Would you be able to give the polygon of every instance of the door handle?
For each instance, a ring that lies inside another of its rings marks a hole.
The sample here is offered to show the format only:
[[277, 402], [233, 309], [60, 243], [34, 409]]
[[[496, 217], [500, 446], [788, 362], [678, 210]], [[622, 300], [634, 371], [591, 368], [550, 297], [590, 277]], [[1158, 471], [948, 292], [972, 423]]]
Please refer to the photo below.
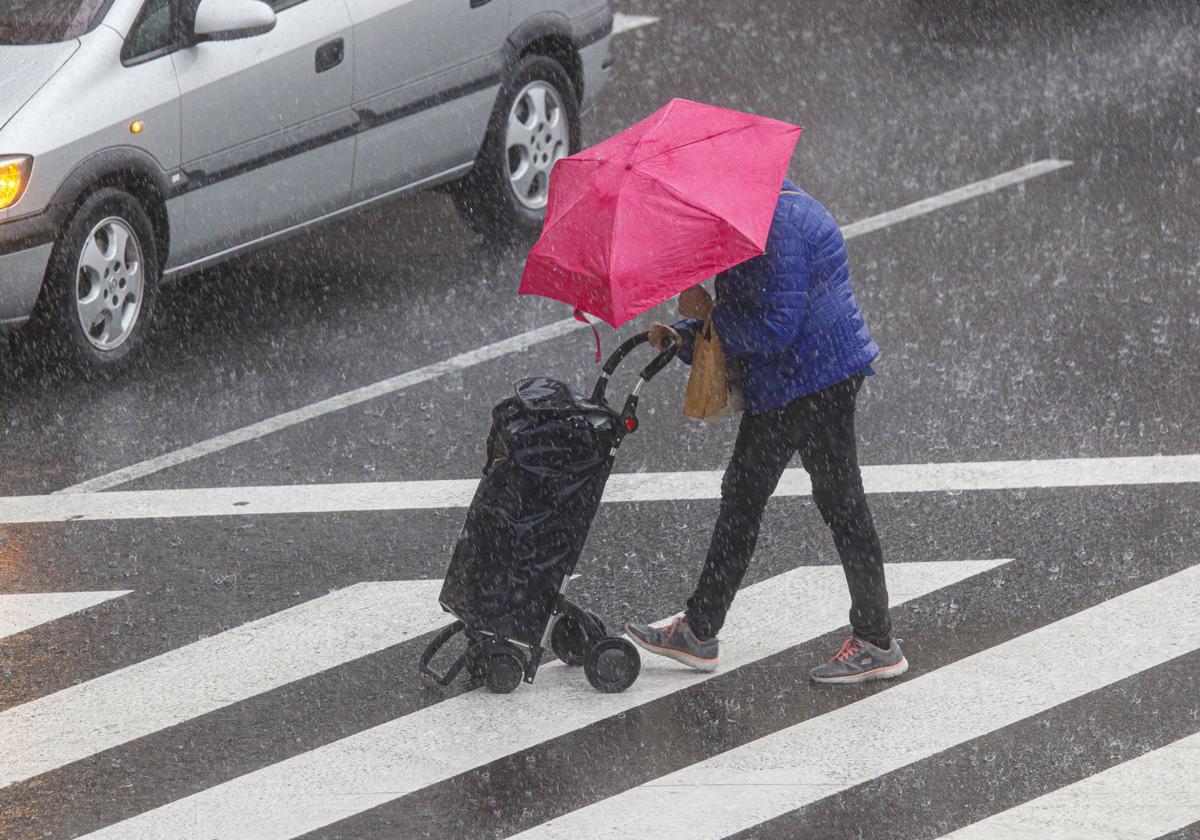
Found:
[[320, 46], [316, 51], [315, 60], [315, 68], [317, 73], [321, 73], [331, 69], [342, 63], [345, 51], [343, 38], [338, 38]]
[[470, 9], [478, 8], [485, 5], [492, 0], [470, 0]]

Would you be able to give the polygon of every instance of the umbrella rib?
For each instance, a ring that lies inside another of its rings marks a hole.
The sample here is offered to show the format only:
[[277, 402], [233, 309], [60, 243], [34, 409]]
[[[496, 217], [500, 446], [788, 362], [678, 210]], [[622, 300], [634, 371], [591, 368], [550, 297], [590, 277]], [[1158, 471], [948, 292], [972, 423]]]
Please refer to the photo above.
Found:
[[711, 141], [729, 134], [750, 129], [755, 127], [752, 123], [728, 128], [714, 134], [710, 135], [667, 148], [649, 157], [636, 161], [640, 164], [652, 161], [669, 153], [674, 152], [695, 145]]
[[[613, 242], [618, 223], [621, 201], [621, 197], [626, 181], [622, 180], [618, 186], [614, 202], [612, 222], [610, 226], [606, 256], [606, 266], [609, 277], [610, 299], [610, 308], [615, 321], [618, 317], [618, 312], [624, 312], [623, 290], [619, 283], [614, 282], [614, 271], [615, 253], [613, 247]], [[621, 294], [620, 306], [618, 306], [617, 294]]]

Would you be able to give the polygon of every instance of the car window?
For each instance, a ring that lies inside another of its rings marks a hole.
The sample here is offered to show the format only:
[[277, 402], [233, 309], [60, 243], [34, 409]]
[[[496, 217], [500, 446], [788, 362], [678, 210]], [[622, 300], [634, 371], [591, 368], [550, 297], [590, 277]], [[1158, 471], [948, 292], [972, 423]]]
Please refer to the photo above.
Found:
[[0, 0], [0, 44], [24, 45], [57, 42], [77, 37], [88, 31], [94, 18], [105, 4], [105, 0]]
[[173, 0], [148, 0], [126, 40], [122, 56], [126, 60], [137, 59], [168, 48], [175, 44], [174, 7]]
[[269, 0], [270, 4], [275, 11], [281, 11], [304, 2], [306, 0]]

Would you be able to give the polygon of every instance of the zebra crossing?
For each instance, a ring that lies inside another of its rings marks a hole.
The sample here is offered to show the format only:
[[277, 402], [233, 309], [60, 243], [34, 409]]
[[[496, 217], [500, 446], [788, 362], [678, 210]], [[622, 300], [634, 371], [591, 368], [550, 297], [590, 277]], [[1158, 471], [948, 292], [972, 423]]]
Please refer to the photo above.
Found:
[[[430, 633], [447, 621], [435, 602], [440, 582], [410, 561], [395, 577], [338, 570], [339, 588], [298, 587], [284, 609], [181, 639], [209, 619], [203, 605], [164, 651], [156, 638], [139, 638], [142, 658], [109, 649], [98, 661], [83, 656], [82, 678], [24, 679], [6, 695], [0, 680], [0, 838], [305, 838], [766, 837], [1199, 837], [1200, 567], [1191, 556], [1200, 456], [1179, 453], [1060, 459], [1021, 453], [1025, 460], [875, 465], [863, 469], [869, 493], [924, 497], [917, 519], [971, 516], [945, 501], [964, 494], [994, 502], [1036, 492], [1075, 508], [1084, 524], [1037, 555], [1027, 540], [1009, 559], [978, 559], [1001, 527], [990, 521], [959, 559], [933, 559], [911, 549], [888, 558], [891, 599], [914, 668], [899, 682], [843, 690], [811, 686], [803, 675], [844, 637], [846, 592], [840, 568], [827, 564], [780, 567], [741, 591], [722, 636], [723, 669], [699, 674], [664, 661], [645, 661], [640, 680], [623, 695], [597, 695], [573, 669], [549, 662], [533, 684], [509, 696], [422, 686], [414, 664]], [[0, 498], [0, 526], [127, 529], [140, 533], [205, 520], [204, 540], [231, 522], [288, 522], [259, 543], [282, 553], [300, 522], [318, 530], [344, 517], [443, 515], [470, 502], [475, 479], [103, 491], [331, 412], [514, 352], [578, 328], [566, 320], [157, 457], [52, 495]], [[71, 635], [53, 633], [60, 621], [104, 639], [114, 622], [150, 621], [173, 610], [171, 573], [194, 573], [191, 557], [156, 576], [156, 593], [125, 589], [0, 596], [0, 673], [7, 680], [6, 645], [53, 673]], [[643, 535], [663, 530], [651, 508], [668, 500], [679, 509], [719, 498], [720, 471], [646, 472], [614, 476], [605, 499]], [[1156, 527], [1189, 531], [1141, 567], [1119, 552], [1097, 559], [1063, 542], [1114, 537], [1113, 512], [1141, 517], [1141, 533]], [[1067, 162], [1050, 159], [846, 226], [847, 239], [1061, 168]], [[810, 494], [804, 471], [789, 470], [775, 496], [794, 500]], [[273, 581], [287, 587], [292, 567], [280, 561]], [[1035, 531], [1029, 517], [1009, 517], [1008, 525]]]
[[[680, 832], [693, 837], [722, 838], [897, 769], [1191, 651], [1200, 643], [1200, 565], [1146, 586], [822, 716], [809, 720], [571, 813], [520, 835], [524, 838], [626, 837], [628, 814], [640, 814], [639, 827], [654, 837]], [[1088, 647], [1104, 651], [1102, 656], [1081, 658], [1086, 667], [1071, 667], [1063, 660]]]
[[[437, 604], [438, 580], [356, 584], [356, 585], [0, 713], [0, 734], [11, 734], [10, 747], [0, 759], [0, 785], [10, 785], [175, 724], [437, 629], [445, 620]], [[144, 710], [139, 715], [129, 715], [130, 707]]]
[[104, 602], [128, 594], [128, 590], [114, 591], [49, 593], [0, 594], [0, 639]]
[[[1137, 838], [1155, 838], [1190, 826], [1200, 811], [1200, 785], [1187, 783], [1200, 765], [1200, 732], [1174, 742], [944, 836], [948, 840], [985, 840], [989, 838], [1039, 838], [1051, 835], [1070, 840], [1081, 840], [1103, 836], [1133, 840]], [[1180, 785], [1163, 784], [1170, 779], [1186, 780]]]
[[[786, 821], [858, 787], [956, 751], [1136, 677], [1196, 657], [1200, 644], [1200, 567], [1199, 563], [1136, 585], [1051, 621], [1016, 626], [1012, 637], [940, 662], [916, 649], [910, 678], [861, 690], [833, 691], [806, 685], [793, 666], [797, 650], [826, 651], [844, 624], [844, 584], [837, 566], [801, 566], [751, 585], [740, 594], [723, 637], [723, 668], [714, 674], [693, 673], [666, 662], [647, 661], [635, 686], [620, 696], [595, 693], [573, 669], [550, 662], [534, 684], [506, 697], [478, 690], [431, 697], [406, 714], [243, 773], [81, 834], [93, 838], [231, 838], [479, 836], [523, 838], [665, 836], [823, 836], [789, 828]], [[437, 580], [358, 584], [0, 712], [0, 827], [5, 837], [43, 836], [34, 826], [17, 826], [12, 795], [41, 789], [38, 780], [97, 756], [137, 755], [139, 739], [303, 679], [335, 679], [342, 665], [396, 645], [413, 651], [446, 619], [436, 607]], [[1168, 780], [1194, 780], [1200, 761], [1200, 685], [1194, 667], [1184, 670], [1177, 696], [1145, 698], [1190, 708], [1193, 730], [1061, 787], [938, 833], [953, 837], [1152, 837], [1196, 826], [1200, 813], [1195, 785], [1163, 789]], [[894, 608], [934, 610], [949, 602], [1004, 598], [1005, 587], [1029, 568], [1017, 559], [890, 563], [889, 580]], [[511, 798], [492, 825], [487, 819], [488, 788], [493, 799]], [[671, 722], [673, 714], [698, 707], [716, 718]], [[78, 593], [83, 609], [121, 593]], [[478, 811], [477, 823], [447, 822], [454, 810]], [[505, 813], [530, 795], [543, 800], [519, 813]], [[568, 768], [580, 777], [563, 789], [560, 771]], [[764, 701], [768, 712], [737, 721]], [[684, 746], [660, 751], [658, 742], [676, 739]], [[685, 743], [715, 730], [710, 744]], [[788, 694], [777, 718], [769, 710]]]

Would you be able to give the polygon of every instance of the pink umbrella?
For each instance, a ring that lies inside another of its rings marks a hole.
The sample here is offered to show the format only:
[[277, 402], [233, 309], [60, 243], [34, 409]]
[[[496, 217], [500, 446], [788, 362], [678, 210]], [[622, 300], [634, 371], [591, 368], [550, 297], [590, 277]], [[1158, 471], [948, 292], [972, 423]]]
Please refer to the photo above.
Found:
[[558, 161], [552, 172], [546, 220], [540, 238], [529, 253], [519, 293], [544, 295], [575, 307], [577, 318], [588, 312], [617, 327], [693, 285], [763, 252], [781, 185], [802, 128], [788, 123], [676, 98], [658, 112], [597, 145]]

